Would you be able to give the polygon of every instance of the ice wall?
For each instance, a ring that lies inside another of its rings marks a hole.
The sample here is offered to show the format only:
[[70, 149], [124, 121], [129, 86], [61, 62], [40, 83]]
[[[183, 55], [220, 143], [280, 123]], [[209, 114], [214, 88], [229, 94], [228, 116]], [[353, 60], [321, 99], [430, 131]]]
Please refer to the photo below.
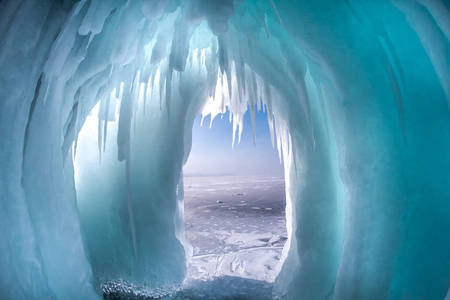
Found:
[[[229, 107], [238, 141], [242, 127], [244, 111], [267, 108], [269, 124], [285, 166], [287, 193], [287, 221], [289, 240], [274, 292], [288, 299], [445, 299], [450, 285], [450, 228], [449, 155], [450, 131], [449, 4], [436, 0], [375, 2], [345, 1], [249, 1], [122, 1], [12, 1], [0, 1], [0, 292], [7, 298], [97, 299], [100, 288], [157, 296], [178, 287], [183, 278], [189, 251], [182, 228], [182, 167], [189, 155], [192, 123], [198, 112], [217, 114]], [[78, 153], [78, 135], [90, 111], [100, 101], [95, 131], [96, 149]], [[79, 162], [75, 192], [73, 157]]]

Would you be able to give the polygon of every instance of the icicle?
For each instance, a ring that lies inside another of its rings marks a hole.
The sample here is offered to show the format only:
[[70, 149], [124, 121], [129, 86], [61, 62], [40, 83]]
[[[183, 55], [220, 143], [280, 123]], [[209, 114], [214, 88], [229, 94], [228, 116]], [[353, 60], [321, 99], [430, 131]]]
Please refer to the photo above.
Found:
[[[80, 130], [79, 119], [78, 117], [80, 113], [79, 108], [80, 110], [79, 100], [83, 98], [81, 97], [80, 96], [81, 91], [79, 88], [75, 94], [74, 98], [74, 102], [76, 103], [76, 110], [73, 112], [76, 113], [77, 117], [75, 121], [75, 133], [73, 151], [73, 155], [75, 161], [77, 150], [78, 141], [78, 137]], [[74, 106], [75, 109], [75, 104]]]
[[210, 49], [209, 49], [205, 58], [205, 64], [207, 72], [208, 90], [208, 95], [213, 98], [214, 102], [216, 98], [216, 88], [219, 74], [216, 59], [217, 61], [217, 56], [215, 51], [213, 50], [214, 44], [213, 42], [213, 44]]
[[405, 80], [404, 73], [400, 60], [395, 50], [395, 48], [384, 27], [382, 27], [381, 26], [383, 35], [380, 35], [378, 38], [384, 50], [391, 65], [391, 66], [395, 66], [398, 73], [400, 77], [402, 83], [405, 84]]
[[88, 1], [86, 0], [81, 0], [80, 2], [76, 4], [73, 15], [75, 16], [78, 15], [81, 10], [86, 2]]
[[115, 121], [116, 108], [117, 102], [115, 95], [117, 94], [116, 91], [120, 89], [116, 88], [110, 93], [107, 108], [107, 116], [104, 125], [103, 132], [104, 130], [103, 137], [104, 141], [103, 142], [103, 152], [105, 152], [106, 148], [107, 135], [108, 123], [110, 121]]
[[[292, 146], [292, 141], [290, 141], [291, 147], [292, 163], [293, 161], [294, 165], [295, 177], [297, 178], [298, 175], [297, 160], [296, 148]], [[291, 140], [291, 137], [290, 138]]]
[[[234, 115], [233, 117], [233, 126], [232, 141], [232, 149], [234, 149], [235, 139], [235, 138], [237, 127], [236, 117]], [[230, 114], [231, 116], [231, 111]]]
[[232, 83], [231, 72], [228, 70], [226, 73], [227, 78], [228, 90], [229, 98], [232, 99]]
[[283, 148], [282, 141], [283, 134], [282, 130], [280, 130], [279, 126], [279, 122], [276, 122], [274, 119], [275, 127], [275, 133], [277, 148], [280, 163], [282, 163], [282, 152]]
[[170, 119], [170, 103], [171, 99], [172, 83], [173, 70], [169, 65], [169, 69], [167, 73], [166, 74], [166, 85], [165, 89], [166, 97], [165, 96], [166, 103], [165, 101], [167, 113]]
[[88, 10], [87, 11], [78, 30], [78, 34], [82, 36], [86, 36], [90, 33], [95, 14], [96, 9], [99, 4], [99, 2], [95, 1], [91, 1], [89, 4]]
[[406, 142], [406, 133], [404, 123], [403, 106], [402, 101], [402, 97], [399, 85], [394, 72], [391, 65], [390, 64], [386, 64], [385, 68], [390, 81], [392, 90], [395, 98], [398, 115], [398, 117], [402, 132], [404, 140], [405, 144]]
[[201, 56], [202, 54], [200, 50], [201, 49], [196, 49], [197, 51], [197, 59], [199, 72], [200, 72], [202, 64], [202, 56]]
[[267, 38], [268, 39], [270, 39], [270, 36], [266, 21], [266, 17], [265, 14], [262, 14], [261, 16], [261, 20], [263, 24]]
[[228, 64], [229, 64], [227, 50], [224, 42], [224, 38], [223, 36], [219, 36], [218, 39], [218, 43], [219, 65], [221, 73], [224, 74], [225, 71], [226, 73], [229, 67]]
[[192, 68], [193, 63], [193, 59], [194, 55], [193, 56], [193, 51], [190, 51], [188, 57], [188, 62], [189, 68]]
[[273, 148], [275, 147], [274, 140], [274, 130], [273, 119], [273, 115], [272, 115], [268, 113], [267, 114], [268, 121], [269, 127], [269, 128], [271, 139], [272, 146]]
[[206, 115], [204, 114], [202, 114], [202, 118], [200, 124], [200, 126], [203, 126], [203, 122]]
[[113, 71], [115, 66], [114, 64], [112, 65], [111, 65], [109, 77], [111, 79], [113, 75]]
[[49, 92], [51, 87], [51, 82], [53, 82], [52, 80], [52, 76], [50, 75], [47, 81], [46, 80], [47, 84], [43, 86], [45, 88], [45, 92], [43, 100], [44, 106], [45, 108], [47, 100], [49, 96]]
[[120, 110], [120, 115], [119, 120], [117, 140], [118, 148], [118, 160], [121, 161], [125, 160], [127, 152], [126, 150], [129, 145], [130, 141], [130, 130], [133, 112], [133, 101], [132, 97], [131, 92], [128, 92], [122, 100]]
[[216, 96], [216, 86], [212, 86], [214, 87], [211, 87], [210, 93], [211, 93], [213, 98], [213, 102], [215, 102]]
[[183, 200], [184, 198], [184, 181], [183, 170], [181, 170], [180, 177], [179, 181], [177, 185], [177, 199], [179, 200]]
[[305, 79], [304, 77], [300, 78], [299, 78], [297, 74], [293, 74], [293, 76], [297, 76], [294, 79], [296, 83], [297, 96], [300, 101], [303, 113], [304, 113], [307, 125], [310, 141], [313, 149], [315, 149], [315, 144], [314, 129], [313, 125], [311, 109], [310, 105], [310, 101], [306, 86]]
[[[141, 86], [140, 81], [140, 72], [138, 72], [138, 74], [135, 79], [133, 86], [132, 94], [133, 100], [133, 115], [137, 115], [138, 107], [139, 107], [140, 97]], [[138, 118], [134, 118], [133, 123], [133, 129], [136, 130], [136, 119]]]
[[[225, 109], [225, 97], [223, 91], [223, 87], [221, 90], [222, 95], [221, 93], [221, 97], [222, 97], [221, 107], [222, 113]], [[230, 115], [230, 124], [231, 122], [231, 113]]]
[[258, 89], [258, 87], [256, 77], [254, 72], [253, 71], [249, 74], [251, 74], [251, 81], [252, 91], [254, 95], [255, 100], [257, 107], [257, 111], [260, 112], [261, 110], [261, 100], [259, 96]]
[[144, 90], [143, 97], [143, 115], [147, 114], [146, 113], [146, 104], [147, 96], [149, 92], [149, 89], [150, 87], [148, 83], [146, 86], [148, 88]]
[[242, 87], [242, 92], [244, 96], [247, 92], [247, 86], [245, 78], [246, 78], [246, 74], [244, 60], [241, 55], [240, 60], [240, 75]]
[[98, 113], [98, 119], [101, 120], [107, 120], [108, 116], [109, 97], [106, 97], [107, 93], [106, 92], [106, 87], [104, 86], [101, 88], [100, 88], [97, 94], [96, 99], [99, 99], [99, 102], [96, 104], [99, 106]]
[[103, 152], [105, 152], [106, 148], [107, 133], [108, 121], [106, 121], [104, 122], [103, 131]]
[[[105, 127], [107, 126], [109, 117], [109, 104], [111, 96], [107, 97], [108, 96], [104, 95], [102, 99], [101, 101], [100, 99], [100, 108], [98, 112], [98, 144], [99, 162], [101, 161], [102, 137], [102, 131], [103, 133], [103, 151], [105, 151], [106, 143], [106, 132]], [[101, 123], [103, 120], [103, 124]]]
[[252, 46], [251, 43], [250, 34], [247, 34], [247, 45], [250, 55], [251, 60], [253, 60], [254, 56], [252, 47], [250, 46]]
[[251, 71], [247, 72], [247, 77], [251, 77], [246, 79], [250, 81], [250, 84], [246, 83], [249, 87], [248, 103], [250, 111], [251, 120], [252, 126], [253, 139], [253, 143], [256, 147], [256, 133], [255, 116], [255, 112], [256, 100], [255, 91], [252, 78], [254, 75], [252, 71], [250, 70]]
[[78, 138], [78, 134], [77, 132], [74, 139], [73, 150], [73, 158], [75, 161], [76, 157], [77, 150]]
[[271, 86], [266, 81], [264, 84], [264, 97], [266, 105], [267, 113], [271, 115], [273, 115], [272, 104], [272, 97]]
[[145, 83], [141, 83], [139, 86], [138, 102], [144, 103], [144, 96], [146, 92], [146, 85]]
[[120, 85], [119, 97], [119, 101], [122, 102], [124, 90], [124, 82], [121, 82]]
[[281, 27], [284, 28], [282, 20], [280, 15], [273, 0], [270, 0], [270, 2], [279, 20]]
[[94, 35], [91, 31], [89, 34], [89, 38], [85, 48], [86, 49], [88, 48], [92, 41], [95, 36], [95, 33]]
[[283, 123], [282, 129], [283, 131], [283, 143], [282, 147], [283, 155], [283, 159], [286, 160], [290, 161], [291, 159], [291, 155], [292, 151], [291, 146], [291, 141], [289, 133], [287, 129]]
[[287, 153], [290, 157], [292, 154], [292, 141], [291, 136], [287, 128], [285, 126], [285, 131], [288, 138], [288, 142]]
[[151, 83], [150, 82], [151, 88], [151, 95], [149, 96], [153, 97], [154, 85], [156, 77], [158, 76], [158, 78], [160, 77], [159, 74], [159, 68], [156, 68], [152, 73], [150, 81]]
[[[121, 161], [126, 160], [126, 178], [127, 194], [126, 198], [127, 202], [130, 225], [132, 235], [135, 257], [137, 260], [136, 234], [133, 211], [132, 208], [131, 187], [130, 176], [130, 131], [131, 123], [133, 115], [133, 101], [132, 92], [130, 89], [126, 89], [129, 91], [122, 100], [121, 104], [120, 113], [119, 125], [117, 138], [118, 150], [118, 160]], [[131, 89], [131, 83], [130, 86]]]
[[225, 45], [224, 37], [219, 35], [218, 39], [219, 51], [219, 66], [222, 74], [222, 76], [225, 72], [228, 86], [228, 91], [230, 99], [232, 96], [232, 92], [231, 73], [229, 63], [228, 53], [227, 49]]
[[256, 104], [252, 103], [250, 105], [250, 112], [252, 127], [253, 139], [253, 143], [256, 147], [256, 132], [255, 115], [255, 105]]
[[202, 49], [202, 57], [201, 55], [202, 59], [202, 65], [205, 65], [206, 67], [206, 57], [207, 49]]
[[326, 129], [327, 136], [328, 142], [330, 141], [328, 124], [327, 111], [327, 110], [324, 99], [323, 88], [321, 82], [315, 83], [317, 92], [318, 95], [321, 108], [323, 121]]
[[101, 164], [101, 160], [102, 138], [102, 121], [99, 117], [98, 119], [98, 141], [97, 139], [98, 145], [98, 150], [99, 160], [99, 164]]
[[[137, 246], [136, 233], [134, 217], [132, 204], [131, 183], [130, 164], [129, 152], [128, 154], [128, 158], [126, 160], [126, 184], [127, 196], [126, 194], [127, 201], [127, 205], [129, 217], [130, 225], [132, 236], [133, 249], [134, 249], [135, 260], [137, 260]], [[128, 153], [130, 150], [128, 148]]]
[[174, 27], [175, 27], [174, 31], [169, 59], [169, 66], [168, 71], [166, 74], [166, 106], [168, 110], [168, 115], [170, 112], [170, 107], [171, 89], [173, 70], [175, 70], [179, 72], [183, 72], [185, 70], [187, 58], [189, 54], [189, 44], [193, 31], [190, 26], [186, 26], [183, 20], [182, 14], [181, 13], [175, 22]]
[[238, 138], [238, 144], [240, 144], [242, 134], [243, 128], [243, 115], [240, 119], [238, 127], [239, 127]]
[[119, 88], [116, 87], [114, 90], [115, 92], [115, 97], [118, 99], [120, 99], [120, 95], [122, 91], [121, 92], [122, 87], [120, 83]]
[[210, 130], [212, 127], [213, 121], [216, 115], [213, 116], [211, 113], [210, 123], [209, 128]]
[[263, 91], [264, 85], [259, 78], [256, 78], [257, 82], [257, 96], [259, 108], [258, 108], [259, 110], [257, 111], [261, 111], [262, 108], [263, 112], [264, 113], [266, 112], [266, 108], [264, 104], [263, 97]]
[[241, 71], [242, 65], [239, 64], [235, 62], [235, 76], [237, 84], [238, 93], [237, 93], [239, 98], [240, 104], [245, 93], [245, 83], [244, 79], [245, 73]]
[[166, 71], [160, 70], [159, 85], [159, 92], [160, 106], [160, 110], [162, 110], [162, 101], [164, 90], [165, 81], [166, 77], [163, 73]]

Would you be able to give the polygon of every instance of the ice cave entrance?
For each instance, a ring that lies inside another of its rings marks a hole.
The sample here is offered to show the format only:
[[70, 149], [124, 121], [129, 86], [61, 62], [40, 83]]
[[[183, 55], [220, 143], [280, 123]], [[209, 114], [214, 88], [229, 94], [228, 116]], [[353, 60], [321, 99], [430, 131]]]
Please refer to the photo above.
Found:
[[[192, 258], [188, 259], [187, 280], [202, 281], [213, 281], [218, 277], [232, 280], [239, 285], [256, 286], [270, 290], [269, 286], [274, 282], [280, 270], [282, 253], [288, 235], [286, 231], [286, 204], [284, 172], [280, 154], [277, 150], [277, 139], [272, 140], [264, 104], [260, 103], [259, 110], [255, 108], [255, 123], [253, 128], [249, 110], [244, 115], [240, 139], [233, 135], [233, 131], [239, 132], [239, 128], [233, 128], [229, 111], [215, 116], [211, 123], [211, 115], [207, 106], [202, 113], [207, 114], [203, 119], [201, 114], [195, 119], [192, 131], [192, 145], [188, 160], [183, 169], [184, 187], [184, 206], [185, 229], [192, 247]], [[96, 249], [90, 253], [92, 262], [102, 261], [102, 251], [111, 252], [111, 248], [132, 248], [126, 238], [114, 236], [112, 227], [121, 227], [121, 231], [125, 232], [129, 230], [129, 224], [120, 220], [127, 220], [126, 196], [123, 192], [125, 186], [119, 187], [114, 182], [125, 184], [125, 164], [117, 160], [117, 137], [120, 100], [110, 103], [109, 111], [108, 132], [106, 136], [99, 133], [103, 128], [98, 116], [102, 109], [101, 101], [95, 105], [83, 125], [78, 136], [74, 160], [78, 207], [82, 224], [96, 229], [84, 232], [88, 242], [100, 239], [105, 239], [104, 249]], [[117, 218], [111, 215], [117, 205], [121, 205], [123, 216]], [[110, 202], [110, 194], [121, 194], [118, 203]], [[255, 280], [240, 282], [238, 278]], [[123, 91], [112, 91], [120, 96]], [[108, 231], [111, 236], [104, 238]], [[268, 286], [260, 285], [267, 281]], [[218, 284], [225, 284], [219, 280]]]
[[193, 125], [192, 148], [187, 163], [184, 167], [184, 205], [185, 227], [189, 240], [193, 247], [193, 256], [188, 265], [187, 279], [208, 280], [221, 276], [246, 278], [260, 281], [273, 282], [279, 272], [281, 253], [287, 238], [285, 212], [286, 199], [283, 168], [276, 150], [272, 146], [266, 110], [255, 113], [255, 144], [253, 140], [251, 119], [249, 111], [244, 115], [241, 141], [232, 145], [233, 127], [229, 110], [225, 113], [216, 116], [212, 123], [210, 113], [205, 118], [197, 117]]

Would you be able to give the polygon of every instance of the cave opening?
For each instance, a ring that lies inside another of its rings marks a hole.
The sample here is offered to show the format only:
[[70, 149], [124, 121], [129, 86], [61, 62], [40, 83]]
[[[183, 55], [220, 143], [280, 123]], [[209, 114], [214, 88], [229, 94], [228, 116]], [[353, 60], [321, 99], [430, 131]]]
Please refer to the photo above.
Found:
[[282, 250], [287, 238], [285, 210], [286, 203], [283, 167], [277, 152], [272, 146], [266, 111], [257, 111], [254, 118], [255, 144], [252, 135], [252, 122], [248, 112], [244, 115], [243, 124], [244, 128], [240, 142], [233, 146], [230, 140], [233, 130], [229, 111], [219, 115], [212, 122], [210, 113], [204, 118], [200, 116], [195, 120], [193, 128], [192, 147], [188, 160], [183, 169], [184, 179], [184, 207], [185, 228], [193, 248], [193, 256], [188, 265], [187, 280], [191, 281], [195, 279], [210, 280], [214, 277], [223, 276], [232, 276], [270, 282], [274, 281], [280, 269], [279, 263], [282, 255]]
[[[283, 161], [289, 152], [289, 146], [282, 139], [283, 134], [275, 132], [280, 128], [262, 98], [251, 110], [246, 101], [234, 115], [228, 108], [236, 105], [236, 90], [229, 94], [227, 80], [219, 75], [214, 96], [203, 104], [202, 113], [192, 122], [192, 132], [185, 135], [185, 154], [189, 157], [179, 178], [176, 198], [185, 204], [179, 204], [178, 213], [186, 222], [186, 227], [177, 238], [183, 245], [188, 264], [183, 293], [191, 293], [200, 287], [210, 289], [202, 283], [215, 278], [215, 288], [224, 289], [232, 281], [236, 288], [229, 291], [230, 295], [236, 295], [242, 292], [255, 293], [252, 289], [259, 289], [260, 298], [271, 294], [274, 282], [280, 270], [286, 255], [282, 253], [287, 239], [286, 224], [286, 203]], [[127, 172], [133, 176], [135, 168], [127, 171], [127, 162], [118, 160], [118, 142], [120, 114], [124, 100], [124, 82], [97, 102], [87, 116], [72, 147], [77, 205], [92, 267], [97, 275], [94, 279], [94, 287], [99, 294], [119, 284], [131, 284], [121, 279], [121, 273], [111, 277], [115, 270], [110, 267], [123, 249], [130, 254], [127, 264], [133, 265], [133, 255], [138, 258], [136, 231], [134, 221], [134, 210], [140, 208], [135, 204], [128, 205], [129, 198], [141, 198], [142, 182], [134, 183], [132, 195], [127, 195]], [[143, 141], [138, 138], [151, 123], [151, 112], [161, 110], [161, 104], [158, 100], [160, 75], [158, 71], [153, 76], [155, 91], [140, 85], [135, 86], [137, 95], [132, 122], [130, 141]], [[140, 143], [130, 151], [136, 158], [145, 150]], [[127, 297], [127, 292], [114, 290], [104, 295]], [[128, 289], [134, 293], [142, 287], [130, 285]], [[149, 194], [143, 201], [153, 202], [153, 197]], [[155, 294], [144, 289], [142, 296]], [[153, 170], [138, 169], [146, 174]], [[119, 225], [121, 233], [117, 234], [115, 227]], [[146, 163], [144, 159], [137, 164]], [[196, 202], [200, 198], [205, 201]]]
[[[183, 168], [189, 157], [193, 124], [220, 81], [234, 81], [224, 92], [230, 99], [221, 103], [233, 114], [233, 128], [240, 128], [247, 102], [250, 112], [259, 98], [266, 104], [269, 118], [276, 114], [275, 133], [283, 154], [286, 191], [286, 224], [289, 239], [284, 250], [284, 262], [273, 286], [273, 295], [257, 285], [240, 286], [236, 294], [255, 295], [255, 290], [274, 298], [293, 299], [448, 299], [450, 294], [449, 192], [450, 134], [449, 10], [445, 0], [396, 1], [299, 1], [265, 0], [184, 1], [176, 0], [98, 1], [0, 0], [0, 272], [0, 289], [3, 299], [98, 299], [102, 294], [125, 293], [137, 297], [160, 298], [176, 294], [183, 285], [189, 251], [183, 219]], [[82, 154], [81, 127], [100, 98], [97, 121], [92, 124], [98, 134], [92, 136], [92, 157]], [[205, 285], [206, 291], [191, 289], [191, 299], [213, 294], [226, 299], [230, 281], [218, 288]], [[84, 167], [74, 170], [73, 159]]]

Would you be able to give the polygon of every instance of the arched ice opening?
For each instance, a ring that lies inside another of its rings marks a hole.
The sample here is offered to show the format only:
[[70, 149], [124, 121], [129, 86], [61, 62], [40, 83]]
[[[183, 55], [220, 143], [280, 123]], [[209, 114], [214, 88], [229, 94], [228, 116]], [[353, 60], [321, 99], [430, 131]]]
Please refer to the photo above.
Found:
[[273, 282], [278, 274], [281, 255], [287, 239], [285, 209], [286, 203], [284, 173], [281, 157], [272, 143], [276, 142], [270, 134], [265, 107], [259, 103], [256, 107], [255, 115], [252, 120], [248, 106], [243, 119], [243, 128], [240, 141], [232, 142], [233, 131], [232, 116], [227, 109], [211, 120], [211, 110], [221, 109], [222, 88], [229, 93], [225, 77], [223, 87], [219, 79], [214, 100], [203, 108], [202, 115], [197, 117], [193, 127], [191, 151], [187, 162], [183, 168], [185, 229], [193, 248], [193, 255], [188, 264], [185, 286], [198, 285], [198, 280], [223, 280], [224, 275], [237, 286], [248, 285], [242, 278], [258, 280], [260, 285]]
[[[448, 294], [450, 261], [448, 176], [450, 128], [449, 102], [449, 5], [440, 1], [361, 3], [354, 1], [220, 1], [89, 1], [2, 1], [0, 5], [0, 136], [0, 194], [2, 217], [0, 221], [0, 290], [8, 298], [98, 299], [99, 282], [106, 282], [105, 289], [158, 296], [175, 291], [183, 279], [188, 250], [183, 246], [182, 201], [178, 198], [182, 166], [188, 158], [193, 120], [213, 92], [219, 72], [237, 84], [232, 85], [230, 108], [238, 124], [243, 106], [261, 97], [274, 116], [285, 164], [290, 242], [285, 250], [285, 260], [272, 292], [289, 299], [300, 297], [315, 299], [442, 299]], [[116, 146], [118, 161], [111, 162], [113, 171], [97, 175], [99, 198], [108, 198], [112, 205], [78, 210], [72, 160], [78, 133], [88, 113], [101, 98], [100, 147]], [[121, 97], [115, 145], [108, 142], [108, 114], [112, 97]], [[90, 217], [98, 218], [109, 231], [110, 248], [104, 250], [103, 238], [88, 238], [98, 227], [80, 224]], [[160, 101], [148, 101], [149, 110], [144, 114], [136, 113], [151, 92]]]

